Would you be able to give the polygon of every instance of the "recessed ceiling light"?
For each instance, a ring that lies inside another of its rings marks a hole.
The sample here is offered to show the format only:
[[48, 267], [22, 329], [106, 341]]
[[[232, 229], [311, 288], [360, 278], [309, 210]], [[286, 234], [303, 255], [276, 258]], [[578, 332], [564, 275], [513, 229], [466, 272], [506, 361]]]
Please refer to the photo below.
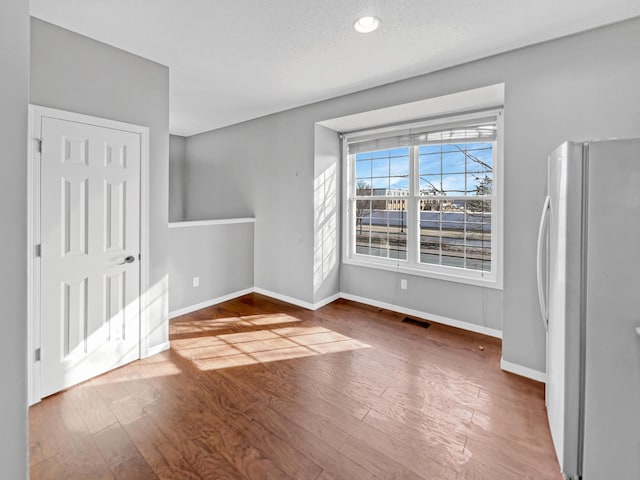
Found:
[[368, 33], [372, 32], [378, 28], [380, 24], [380, 19], [374, 16], [363, 16], [354, 22], [354, 28], [357, 32], [362, 33]]

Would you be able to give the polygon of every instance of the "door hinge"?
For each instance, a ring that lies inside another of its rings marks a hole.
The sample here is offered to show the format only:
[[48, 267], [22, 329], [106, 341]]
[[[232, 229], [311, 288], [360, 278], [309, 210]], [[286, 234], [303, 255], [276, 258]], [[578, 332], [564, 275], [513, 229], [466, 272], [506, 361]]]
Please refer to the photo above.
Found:
[[41, 257], [41, 244], [37, 244], [36, 246], [35, 244], [35, 257]]
[[35, 356], [34, 354], [35, 360], [36, 362], [41, 361], [41, 348], [37, 348], [35, 351]]
[[42, 153], [42, 149], [43, 139], [36, 139], [36, 141], [37, 147], [36, 145], [37, 151], [38, 153]]

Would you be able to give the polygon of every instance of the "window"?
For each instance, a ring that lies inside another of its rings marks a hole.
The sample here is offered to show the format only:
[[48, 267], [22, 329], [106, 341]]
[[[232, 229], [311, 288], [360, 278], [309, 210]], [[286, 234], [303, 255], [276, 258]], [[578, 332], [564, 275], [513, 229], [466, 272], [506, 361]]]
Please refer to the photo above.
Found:
[[501, 111], [494, 111], [345, 135], [345, 244], [344, 262], [500, 288], [500, 205]]

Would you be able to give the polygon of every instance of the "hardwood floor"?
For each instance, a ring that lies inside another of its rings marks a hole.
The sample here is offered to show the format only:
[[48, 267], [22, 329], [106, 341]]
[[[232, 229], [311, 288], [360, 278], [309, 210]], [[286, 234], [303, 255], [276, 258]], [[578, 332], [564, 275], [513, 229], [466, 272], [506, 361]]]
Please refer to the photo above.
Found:
[[401, 479], [561, 479], [545, 416], [543, 385], [499, 370], [500, 340], [436, 324], [427, 329], [400, 321], [405, 316], [341, 299], [314, 312], [253, 294], [173, 319], [170, 329], [172, 350], [126, 366], [48, 398], [30, 408], [30, 462], [32, 479], [316, 479], [320, 480]]

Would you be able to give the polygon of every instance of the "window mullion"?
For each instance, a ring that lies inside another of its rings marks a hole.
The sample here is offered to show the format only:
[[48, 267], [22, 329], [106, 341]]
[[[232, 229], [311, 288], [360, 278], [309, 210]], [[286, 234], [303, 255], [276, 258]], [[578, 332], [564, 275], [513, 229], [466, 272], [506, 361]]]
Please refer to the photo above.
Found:
[[418, 176], [416, 172], [419, 172], [417, 163], [418, 159], [418, 147], [413, 145], [410, 149], [409, 176], [409, 201], [407, 201], [407, 260], [409, 265], [416, 265], [419, 254], [419, 209], [416, 204], [416, 199], [419, 194]]
[[354, 185], [356, 154], [348, 154], [347, 177], [346, 179], [347, 185], [348, 219], [348, 243], [347, 247], [349, 251], [348, 255], [351, 256], [356, 253], [356, 220], [355, 216], [356, 208], [355, 187]]

